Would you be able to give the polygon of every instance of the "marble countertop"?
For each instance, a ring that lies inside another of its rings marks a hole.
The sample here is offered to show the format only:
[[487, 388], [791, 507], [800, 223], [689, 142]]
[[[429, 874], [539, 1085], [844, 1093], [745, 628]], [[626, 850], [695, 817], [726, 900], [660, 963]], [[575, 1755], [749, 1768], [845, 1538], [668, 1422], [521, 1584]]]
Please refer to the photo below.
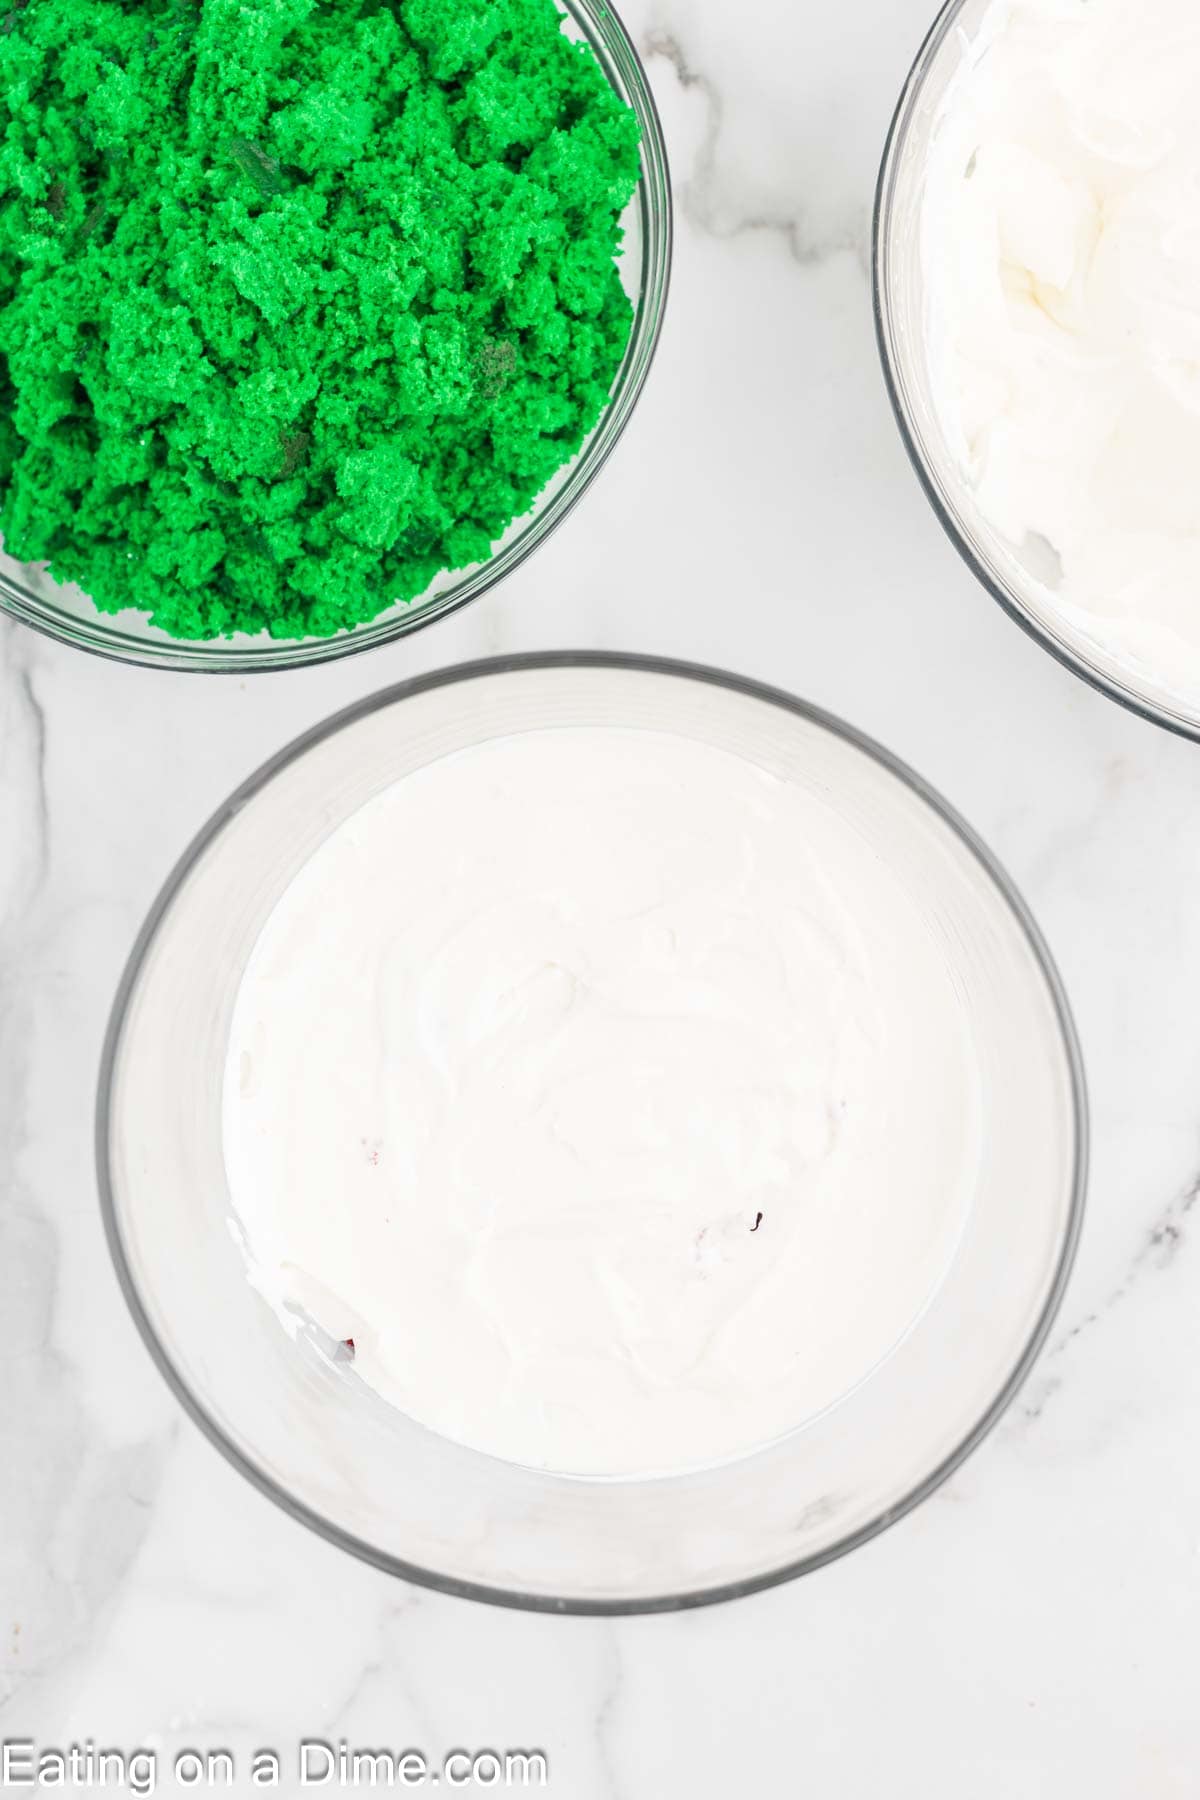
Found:
[[[929, 514], [886, 405], [872, 334], [867, 259], [872, 182], [890, 111], [935, 0], [762, 1], [753, 14], [718, 0], [630, 0], [625, 13], [647, 58], [673, 153], [680, 213], [674, 291], [659, 360], [625, 439], [585, 503], [529, 565], [474, 607], [402, 644], [325, 669], [227, 682], [120, 668], [0, 626], [0, 1583], [0, 1738], [182, 1747], [292, 1750], [302, 1737], [419, 1748], [539, 1746], [563, 1800], [637, 1800], [775, 1793], [863, 1800], [1190, 1797], [1200, 1785], [1194, 1651], [1200, 1626], [1200, 1246], [1200, 1045], [1187, 997], [1200, 976], [1200, 749], [1155, 730], [1085, 688], [1021, 634], [973, 582]], [[410, 1588], [356, 1563], [271, 1508], [185, 1421], [134, 1335], [104, 1247], [92, 1167], [91, 1114], [101, 1036], [121, 963], [161, 880], [199, 823], [265, 755], [340, 705], [409, 673], [488, 653], [548, 647], [628, 648], [713, 662], [790, 687], [881, 739], [936, 784], [990, 841], [1032, 903], [1064, 972], [1084, 1044], [1094, 1109], [1092, 1192], [1081, 1257], [1048, 1352], [1000, 1429], [936, 1497], [880, 1539], [823, 1572], [761, 1596], [699, 1613], [610, 1622], [510, 1614]]]

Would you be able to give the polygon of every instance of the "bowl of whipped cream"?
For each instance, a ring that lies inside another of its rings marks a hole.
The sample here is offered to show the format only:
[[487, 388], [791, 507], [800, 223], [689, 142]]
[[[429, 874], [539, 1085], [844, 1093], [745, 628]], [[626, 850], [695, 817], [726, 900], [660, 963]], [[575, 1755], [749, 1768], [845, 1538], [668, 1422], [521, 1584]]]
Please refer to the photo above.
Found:
[[637, 1612], [722, 1600], [810, 1570], [863, 1542], [929, 1494], [996, 1422], [1044, 1341], [1070, 1266], [1083, 1206], [1087, 1108], [1076, 1036], [1054, 966], [1022, 900], [969, 828], [911, 772], [846, 726], [785, 695], [719, 672], [660, 661], [566, 653], [468, 664], [378, 694], [293, 744], [228, 800], [171, 876], [136, 944], [113, 1011], [98, 1102], [98, 1166], [109, 1243], [135, 1320], [176, 1395], [231, 1462], [280, 1505], [329, 1539], [390, 1572], [461, 1595], [549, 1611]]
[[1076, 672], [1145, 716], [1190, 735], [1200, 735], [1200, 115], [1200, 13], [1181, 0], [953, 0], [938, 17], [903, 91], [880, 172], [875, 235], [876, 320], [884, 367], [902, 433], [935, 511], [978, 576], [1015, 618]]

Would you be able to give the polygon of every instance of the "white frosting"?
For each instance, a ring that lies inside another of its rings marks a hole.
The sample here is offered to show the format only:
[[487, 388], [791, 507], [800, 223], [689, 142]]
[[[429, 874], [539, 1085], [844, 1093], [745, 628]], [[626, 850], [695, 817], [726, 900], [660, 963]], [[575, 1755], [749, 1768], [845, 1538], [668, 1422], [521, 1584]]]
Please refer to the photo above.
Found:
[[429, 1427], [499, 1457], [576, 1474], [658, 1473], [722, 1461], [783, 1435], [854, 1387], [900, 1339], [936, 1289], [960, 1232], [978, 1158], [978, 1072], [962, 1002], [929, 918], [863, 835], [824, 798], [723, 751], [665, 733], [574, 727], [498, 739], [440, 760], [389, 788], [334, 831], [285, 892], [257, 941], [235, 1004], [224, 1091], [224, 1155], [252, 1277], [293, 1331], [307, 1318], [356, 1349], [348, 1370]]
[[928, 352], [936, 410], [986, 520], [1019, 552], [1053, 599], [1105, 649], [1179, 689], [1200, 685], [1200, 8], [1188, 0], [995, 0], [943, 100], [931, 143], [921, 230], [921, 254], [929, 301]]

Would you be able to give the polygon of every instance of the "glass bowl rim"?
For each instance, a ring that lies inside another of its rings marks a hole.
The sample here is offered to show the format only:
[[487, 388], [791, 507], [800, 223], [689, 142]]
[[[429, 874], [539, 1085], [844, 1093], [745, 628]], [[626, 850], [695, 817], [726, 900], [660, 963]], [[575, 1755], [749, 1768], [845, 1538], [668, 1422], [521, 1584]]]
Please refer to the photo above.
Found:
[[[999, 1422], [1036, 1362], [1059, 1310], [1077, 1251], [1084, 1210], [1089, 1154], [1089, 1108], [1081, 1047], [1061, 976], [1031, 911], [999, 860], [959, 813], [909, 765], [853, 725], [778, 688], [718, 668], [656, 656], [586, 651], [553, 651], [483, 658], [415, 676], [360, 699], [299, 735], [251, 774], [207, 820], [178, 860], [154, 901], [130, 952], [114, 998], [101, 1057], [95, 1117], [95, 1156], [102, 1220], [119, 1287], [150, 1356], [184, 1410], [228, 1462], [282, 1510], [322, 1538], [386, 1573], [451, 1596], [537, 1613], [612, 1617], [678, 1611], [747, 1596], [812, 1572], [868, 1542], [922, 1503], [953, 1474]], [[362, 719], [423, 692], [492, 675], [556, 669], [594, 669], [664, 675], [726, 690], [778, 708], [818, 727], [871, 758], [931, 808], [977, 862], [1011, 912], [1046, 986], [1067, 1066], [1071, 1095], [1073, 1154], [1067, 1217], [1045, 1301], [1010, 1375], [959, 1444], [930, 1473], [872, 1520], [819, 1551], [756, 1575], [683, 1593], [615, 1600], [533, 1594], [478, 1583], [412, 1564], [338, 1526], [275, 1481], [239, 1447], [179, 1373], [144, 1307], [125, 1246], [110, 1159], [109, 1128], [116, 1063], [130, 1006], [147, 956], [180, 888], [206, 850], [247, 802], [308, 750]]]
[[1132, 674], [1127, 681], [1096, 664], [1047, 621], [1037, 616], [974, 545], [964, 524], [934, 478], [903, 397], [891, 331], [891, 265], [889, 236], [895, 180], [916, 107], [937, 57], [969, 0], [946, 0], [920, 46], [902, 86], [885, 141], [878, 174], [873, 207], [871, 253], [872, 303], [876, 342], [889, 402], [906, 452], [933, 513], [956, 551], [979, 583], [1017, 625], [1064, 668], [1136, 716], [1189, 740], [1200, 741], [1200, 700], [1193, 712], [1173, 709], [1166, 697], [1156, 699], [1137, 685]]
[[614, 61], [642, 124], [642, 168], [633, 203], [639, 205], [643, 229], [641, 278], [630, 336], [605, 408], [569, 463], [559, 485], [545, 502], [536, 496], [531, 508], [510, 524], [522, 527], [512, 542], [423, 604], [411, 603], [407, 612], [390, 608], [360, 628], [321, 638], [272, 640], [256, 633], [248, 647], [227, 639], [140, 638], [119, 628], [108, 613], [80, 619], [14, 587], [0, 574], [0, 618], [8, 617], [54, 641], [110, 662], [173, 673], [239, 677], [315, 667], [395, 643], [461, 610], [518, 570], [565, 521], [605, 465], [634, 414], [658, 350], [671, 284], [675, 230], [673, 190], [665, 134], [646, 68], [630, 32], [609, 0], [557, 0], [559, 10], [581, 27], [611, 85]]

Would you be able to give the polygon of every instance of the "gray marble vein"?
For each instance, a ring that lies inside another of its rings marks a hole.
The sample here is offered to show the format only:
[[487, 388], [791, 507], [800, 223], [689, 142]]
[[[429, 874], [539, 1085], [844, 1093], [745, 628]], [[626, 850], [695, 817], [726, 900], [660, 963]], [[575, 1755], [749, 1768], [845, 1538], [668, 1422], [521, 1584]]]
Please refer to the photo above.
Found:
[[0, 888], [0, 917], [5, 931], [0, 943], [0, 959], [11, 957], [18, 937], [28, 924], [27, 915], [47, 874], [50, 851], [49, 813], [46, 780], [47, 720], [36, 686], [37, 639], [14, 623], [0, 620], [0, 772], [3, 776], [3, 835], [6, 854], [0, 866], [4, 886]]
[[49, 725], [40, 692], [43, 654], [36, 638], [10, 624], [0, 628], [0, 829], [9, 852], [0, 861], [0, 1304], [9, 1352], [0, 1365], [0, 1542], [0, 1593], [12, 1615], [10, 1654], [0, 1666], [0, 1716], [7, 1718], [16, 1699], [84, 1652], [151, 1524], [164, 1450], [157, 1434], [111, 1448], [92, 1438], [74, 1367], [57, 1334], [62, 1305], [63, 1228], [46, 1208], [30, 1170], [36, 1165], [32, 1099], [40, 1075], [39, 1046], [53, 1038], [56, 900], [51, 875], [51, 816], [47, 778]]
[[1062, 1391], [1067, 1378], [1061, 1362], [1136, 1291], [1148, 1275], [1173, 1270], [1188, 1242], [1190, 1217], [1200, 1202], [1200, 1174], [1195, 1175], [1158, 1215], [1152, 1225], [1145, 1231], [1122, 1279], [1107, 1292], [1100, 1302], [1055, 1335], [1019, 1404], [1018, 1418], [1032, 1422], [1042, 1419], [1051, 1401]]
[[705, 124], [701, 141], [680, 193], [688, 220], [702, 231], [720, 239], [736, 239], [747, 234], [778, 233], [792, 259], [805, 268], [815, 265], [840, 252], [854, 252], [865, 268], [870, 210], [861, 204], [846, 209], [844, 216], [818, 226], [802, 203], [795, 211], [746, 209], [735, 203], [721, 167], [722, 140], [725, 129], [725, 105], [719, 85], [691, 62], [679, 37], [665, 28], [652, 28], [643, 37], [641, 48], [647, 63], [666, 63], [685, 92], [698, 95], [705, 109]]
[[624, 1691], [626, 1675], [618, 1627], [608, 1624], [603, 1627], [605, 1639], [605, 1665], [604, 1686], [595, 1710], [594, 1732], [599, 1773], [605, 1800], [628, 1800], [628, 1790], [624, 1781], [614, 1743], [615, 1730]]

